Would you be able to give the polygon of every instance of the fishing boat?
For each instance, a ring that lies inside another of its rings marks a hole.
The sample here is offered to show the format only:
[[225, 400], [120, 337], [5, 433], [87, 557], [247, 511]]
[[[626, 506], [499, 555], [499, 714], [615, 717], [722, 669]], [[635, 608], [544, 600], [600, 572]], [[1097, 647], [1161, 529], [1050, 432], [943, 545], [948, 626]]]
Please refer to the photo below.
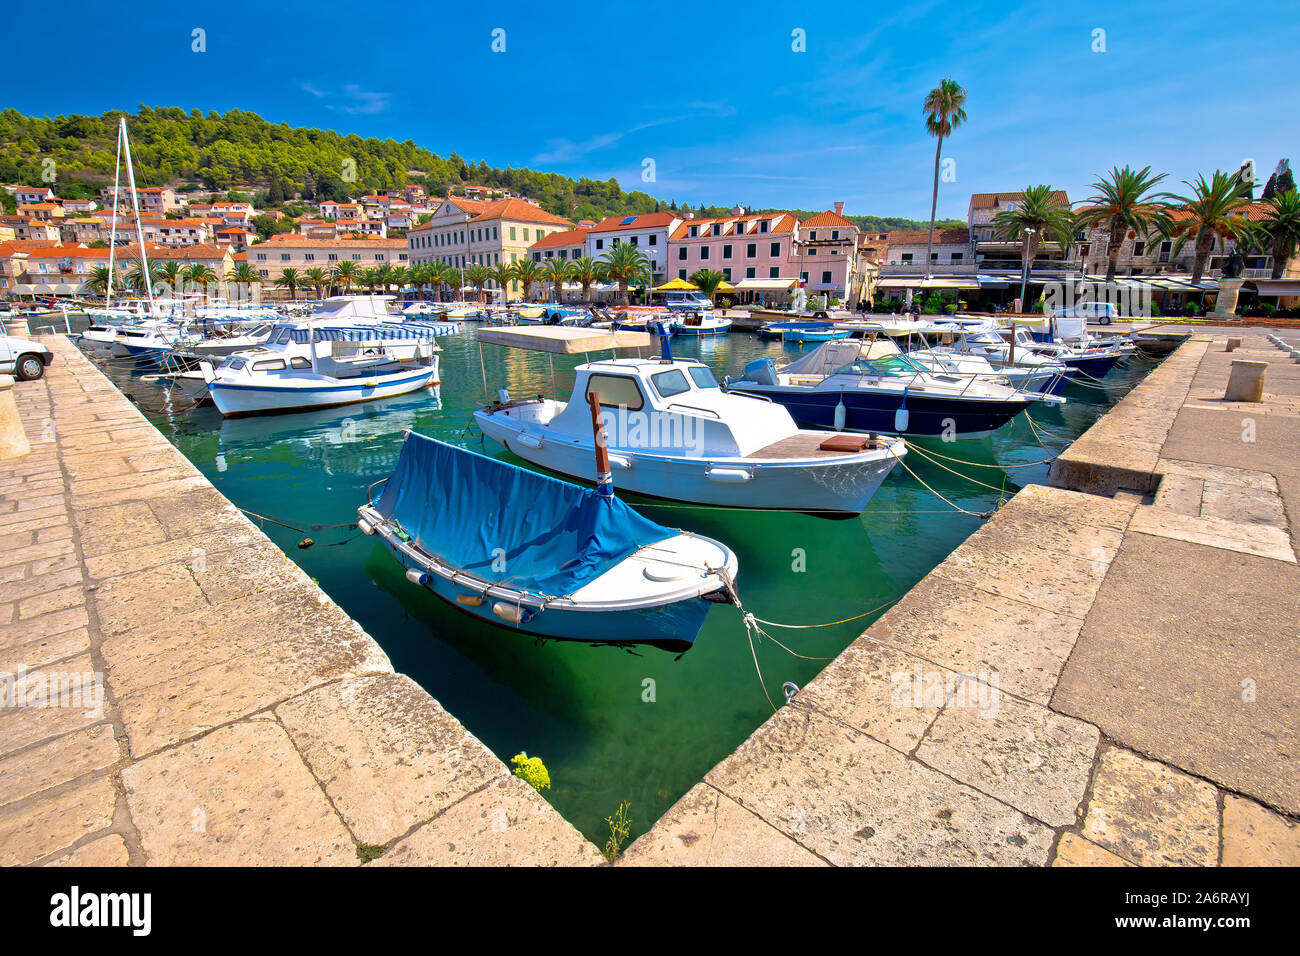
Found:
[[726, 602], [739, 569], [735, 553], [718, 541], [651, 522], [612, 494], [607, 464], [598, 488], [585, 488], [407, 431], [396, 468], [377, 496], [373, 485], [358, 513], [360, 530], [378, 537], [403, 568], [407, 579], [475, 618], [534, 637], [593, 643], [644, 644], [679, 652], [694, 644], [712, 603]]
[[725, 333], [729, 330], [732, 324], [732, 319], [718, 316], [710, 311], [695, 311], [684, 313], [678, 312], [671, 326], [673, 334], [688, 336], [707, 336]]
[[[352, 326], [311, 323], [279, 324], [262, 347], [229, 355], [216, 370], [207, 362], [199, 364], [212, 400], [224, 416], [293, 411], [342, 405], [403, 394], [439, 383], [436, 336], [454, 333], [458, 327], [448, 323], [389, 323]], [[403, 347], [406, 354], [399, 354], [393, 346]]]
[[[859, 514], [906, 451], [902, 441], [799, 428], [786, 409], [772, 402], [722, 391], [709, 368], [698, 361], [673, 359], [666, 339], [661, 339], [660, 358], [613, 357], [578, 365], [572, 397], [567, 403], [539, 396], [513, 401], [506, 392], [474, 414], [483, 433], [523, 459], [560, 474], [594, 481], [592, 439], [584, 407], [597, 395], [607, 428], [610, 464], [620, 486], [640, 494], [714, 506], [798, 511], [833, 516]], [[495, 329], [479, 331], [480, 342], [561, 354], [578, 354], [649, 344], [648, 334], [548, 328], [546, 337], [528, 329]]]
[[857, 432], [978, 438], [993, 432], [1035, 402], [1064, 403], [1060, 397], [1018, 390], [1007, 384], [974, 376], [924, 371], [890, 345], [887, 353], [871, 341], [853, 340], [825, 343], [812, 352], [778, 370], [770, 357], [748, 362], [742, 376], [725, 380], [729, 392], [765, 398], [784, 406], [795, 420], [807, 426]]

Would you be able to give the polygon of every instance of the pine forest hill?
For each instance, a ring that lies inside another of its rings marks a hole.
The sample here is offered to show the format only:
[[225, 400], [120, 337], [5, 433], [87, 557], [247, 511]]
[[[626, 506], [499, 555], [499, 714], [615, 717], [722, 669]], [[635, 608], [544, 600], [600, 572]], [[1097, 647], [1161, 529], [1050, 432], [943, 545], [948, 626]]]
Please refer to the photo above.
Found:
[[[114, 177], [117, 118], [126, 115], [138, 186], [169, 186], [179, 192], [234, 192], [256, 195], [259, 205], [281, 206], [297, 194], [309, 201], [341, 200], [418, 183], [431, 198], [454, 193], [469, 183], [532, 197], [546, 210], [575, 221], [666, 210], [705, 216], [726, 216], [731, 206], [692, 206], [659, 200], [642, 191], [625, 192], [614, 177], [604, 181], [522, 169], [492, 167], [482, 161], [472, 164], [453, 152], [445, 158], [407, 140], [377, 139], [271, 123], [252, 113], [238, 110], [219, 113], [142, 105], [135, 114], [111, 111], [99, 116], [29, 117], [12, 108], [0, 110], [0, 182], [49, 186], [62, 198], [92, 197]], [[865, 232], [923, 228], [929, 223], [907, 219], [849, 215]], [[55, 182], [48, 182], [49, 159], [54, 159]], [[945, 220], [935, 227], [962, 226], [963, 222]], [[817, 211], [793, 211], [802, 217]]]

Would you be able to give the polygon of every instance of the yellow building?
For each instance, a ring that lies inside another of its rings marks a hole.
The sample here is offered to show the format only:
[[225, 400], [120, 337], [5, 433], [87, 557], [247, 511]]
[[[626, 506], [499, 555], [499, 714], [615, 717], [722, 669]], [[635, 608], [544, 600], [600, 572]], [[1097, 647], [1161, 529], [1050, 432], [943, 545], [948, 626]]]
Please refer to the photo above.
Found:
[[[487, 202], [450, 196], [440, 204], [428, 222], [412, 227], [407, 233], [411, 264], [438, 260], [461, 269], [476, 263], [491, 268], [504, 263], [513, 263], [528, 256], [529, 247], [549, 234], [573, 229], [574, 223], [523, 200], [511, 198]], [[511, 282], [510, 293], [520, 292], [519, 282]]]

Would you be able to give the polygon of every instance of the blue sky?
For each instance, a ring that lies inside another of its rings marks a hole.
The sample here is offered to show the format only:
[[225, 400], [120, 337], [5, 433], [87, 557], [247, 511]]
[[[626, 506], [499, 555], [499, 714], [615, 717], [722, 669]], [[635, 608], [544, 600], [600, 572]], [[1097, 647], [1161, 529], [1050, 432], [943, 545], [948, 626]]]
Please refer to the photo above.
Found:
[[[1265, 177], [1282, 155], [1299, 164], [1300, 9], [1294, 2], [1233, 5], [1218, 3], [907, 3], [617, 2], [553, 4], [243, 3], [169, 5], [63, 4], [54, 38], [85, 37], [82, 49], [118, 50], [84, 76], [56, 65], [45, 42], [8, 40], [4, 103], [31, 114], [93, 113], [145, 103], [207, 110], [248, 109], [272, 121], [414, 141], [441, 154], [619, 181], [667, 200], [820, 209], [842, 199], [849, 213], [928, 217], [934, 142], [924, 131], [920, 106], [926, 91], [947, 75], [968, 88], [968, 122], [945, 146], [957, 179], [940, 187], [939, 215], [964, 218], [969, 194], [1047, 182], [1081, 199], [1089, 182], [1114, 164], [1152, 165], [1178, 181], [1253, 157]], [[206, 53], [191, 52], [193, 28], [206, 30]], [[492, 52], [493, 30], [504, 30], [505, 52]], [[654, 160], [655, 182], [641, 182], [645, 159]], [[806, 52], [795, 52], [795, 30], [802, 30]], [[1094, 52], [1097, 30], [1104, 31], [1105, 52]]]

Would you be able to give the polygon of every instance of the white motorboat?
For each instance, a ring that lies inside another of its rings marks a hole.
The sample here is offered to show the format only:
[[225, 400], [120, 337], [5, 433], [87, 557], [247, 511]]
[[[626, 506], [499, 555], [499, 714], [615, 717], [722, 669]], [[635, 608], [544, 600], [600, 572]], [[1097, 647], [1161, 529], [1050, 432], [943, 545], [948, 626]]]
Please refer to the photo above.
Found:
[[244, 415], [337, 406], [397, 395], [439, 384], [436, 336], [454, 333], [458, 327], [443, 323], [378, 323], [359, 325], [308, 322], [278, 324], [262, 347], [229, 355], [215, 371], [206, 361], [199, 364], [213, 402], [225, 416]]
[[[578, 365], [572, 399], [568, 403], [542, 397], [511, 401], [507, 393], [474, 414], [483, 433], [527, 461], [563, 474], [593, 482], [593, 438], [588, 403], [598, 396], [606, 431], [611, 469], [620, 487], [642, 494], [711, 505], [845, 515], [860, 513], [906, 450], [904, 442], [895, 439], [842, 435], [832, 431], [801, 429], [780, 404], [722, 391], [708, 367], [697, 361], [672, 359], [663, 337], [664, 355], [658, 359], [614, 358]], [[479, 329], [480, 342], [568, 354], [649, 345], [648, 334], [551, 327], [541, 328]]]

